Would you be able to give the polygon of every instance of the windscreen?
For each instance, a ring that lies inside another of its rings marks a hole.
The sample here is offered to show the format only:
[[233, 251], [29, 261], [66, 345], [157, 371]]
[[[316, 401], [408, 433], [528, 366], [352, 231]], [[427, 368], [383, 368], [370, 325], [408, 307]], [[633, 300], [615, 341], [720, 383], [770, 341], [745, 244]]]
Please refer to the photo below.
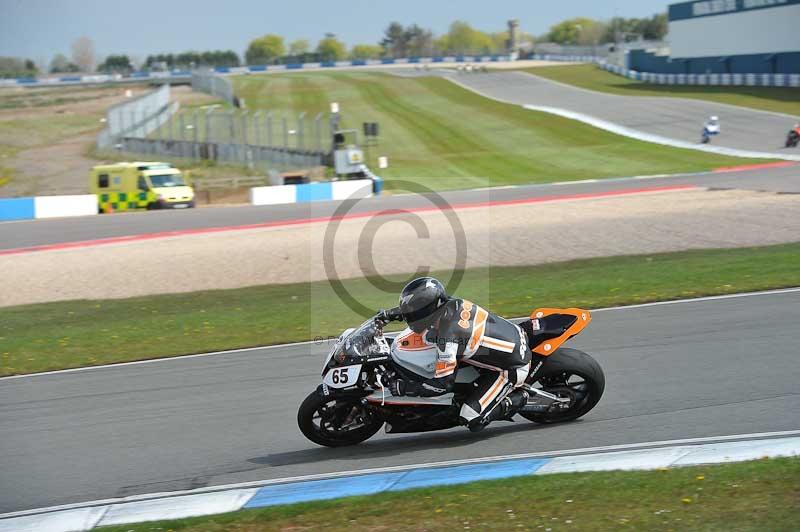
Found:
[[165, 174], [161, 175], [150, 175], [149, 178], [153, 188], [185, 186], [186, 184], [181, 174]]

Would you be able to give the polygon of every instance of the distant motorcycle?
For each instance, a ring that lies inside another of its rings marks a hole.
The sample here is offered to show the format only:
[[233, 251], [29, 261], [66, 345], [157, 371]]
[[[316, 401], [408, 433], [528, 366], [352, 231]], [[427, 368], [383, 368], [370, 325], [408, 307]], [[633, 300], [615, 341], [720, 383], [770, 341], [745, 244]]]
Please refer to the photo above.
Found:
[[798, 143], [800, 143], [800, 123], [791, 130], [788, 133], [785, 144], [785, 147], [789, 148], [790, 147], [797, 147]]
[[[308, 439], [320, 445], [332, 447], [353, 445], [372, 437], [385, 423], [387, 433], [406, 433], [442, 430], [458, 426], [460, 406], [473, 390], [474, 382], [480, 377], [481, 368], [467, 364], [458, 370], [454, 392], [434, 397], [393, 396], [383, 385], [395, 375], [431, 376], [437, 355], [435, 346], [428, 348], [408, 347], [411, 330], [406, 328], [395, 340], [384, 336], [381, 324], [371, 317], [358, 328], [345, 330], [328, 354], [322, 370], [322, 382], [300, 405], [297, 416], [299, 428]], [[507, 418], [517, 414], [533, 422], [548, 424], [574, 420], [588, 413], [601, 398], [605, 385], [603, 370], [591, 356], [579, 350], [563, 347], [563, 343], [579, 333], [592, 319], [588, 310], [571, 309], [538, 309], [520, 325], [525, 334], [533, 356], [532, 366], [523, 388], [531, 395], [527, 402]]]
[[701, 143], [705, 144], [709, 143], [712, 136], [717, 136], [720, 132], [720, 127], [718, 119], [716, 116], [712, 116], [705, 124], [701, 136]]

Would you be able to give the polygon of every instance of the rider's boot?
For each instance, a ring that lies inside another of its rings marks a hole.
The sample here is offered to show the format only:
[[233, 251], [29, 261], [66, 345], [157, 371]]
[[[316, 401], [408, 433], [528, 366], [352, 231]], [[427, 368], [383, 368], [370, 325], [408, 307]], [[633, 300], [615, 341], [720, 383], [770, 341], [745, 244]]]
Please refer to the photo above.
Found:
[[525, 390], [517, 388], [510, 393], [503, 399], [490, 411], [479, 417], [474, 419], [467, 424], [468, 429], [473, 432], [479, 432], [485, 429], [492, 421], [499, 420], [511, 420], [518, 410], [525, 405], [529, 396]]

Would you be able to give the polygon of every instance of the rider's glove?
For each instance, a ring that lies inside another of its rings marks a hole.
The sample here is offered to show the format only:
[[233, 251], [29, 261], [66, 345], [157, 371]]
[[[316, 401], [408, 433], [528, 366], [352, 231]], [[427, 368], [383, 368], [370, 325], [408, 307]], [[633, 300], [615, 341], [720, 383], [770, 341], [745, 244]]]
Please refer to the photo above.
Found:
[[406, 389], [406, 382], [401, 379], [394, 379], [389, 382], [387, 387], [392, 395], [397, 397], [405, 395]]
[[383, 309], [379, 311], [375, 317], [374, 320], [382, 325], [385, 325], [392, 321], [399, 321], [403, 319], [402, 315], [397, 307], [390, 309]]

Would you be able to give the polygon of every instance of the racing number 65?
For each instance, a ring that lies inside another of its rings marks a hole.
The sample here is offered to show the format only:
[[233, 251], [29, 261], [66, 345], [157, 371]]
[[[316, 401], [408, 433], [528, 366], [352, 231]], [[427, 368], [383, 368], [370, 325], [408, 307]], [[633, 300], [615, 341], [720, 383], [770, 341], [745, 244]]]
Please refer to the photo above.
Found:
[[346, 368], [342, 368], [340, 369], [334, 369], [332, 372], [332, 382], [335, 384], [346, 384], [348, 381], [348, 372]]

